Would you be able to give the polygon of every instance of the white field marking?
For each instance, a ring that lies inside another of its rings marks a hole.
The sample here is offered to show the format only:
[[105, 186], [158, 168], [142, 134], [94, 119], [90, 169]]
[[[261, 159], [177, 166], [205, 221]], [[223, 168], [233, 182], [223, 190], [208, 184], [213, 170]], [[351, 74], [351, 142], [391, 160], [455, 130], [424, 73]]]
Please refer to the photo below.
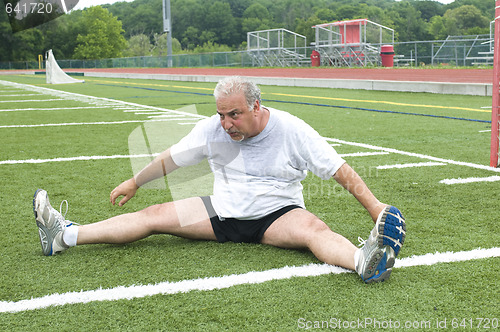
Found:
[[106, 107], [100, 106], [85, 106], [83, 107], [72, 107], [52, 108], [30, 108], [10, 109], [0, 109], [0, 112], [5, 112], [24, 111], [43, 111], [62, 110], [71, 110], [90, 109], [101, 109]]
[[52, 162], [82, 161], [96, 160], [119, 159], [145, 158], [155, 157], [159, 155], [159, 153], [155, 153], [153, 154], [126, 155], [95, 156], [87, 156], [67, 157], [47, 159], [37, 159], [15, 160], [6, 160], [0, 161], [0, 165], [23, 164], [38, 164]]
[[160, 112], [148, 109], [142, 108], [144, 109], [140, 109], [134, 108], [135, 109], [125, 108], [119, 108], [125, 113], [131, 113], [140, 112], [149, 111], [157, 113], [159, 113]]
[[30, 96], [41, 96], [41, 94], [14, 94], [8, 95], [0, 94], [1, 97], [13, 97]]
[[126, 106], [132, 108], [163, 111], [190, 117], [201, 118], [207, 118], [206, 116], [182, 111], [166, 109], [159, 107], [140, 105], [140, 104], [128, 102], [101, 97], [90, 96], [86, 95], [63, 91], [42, 87], [5, 81], [0, 80], [0, 85], [12, 86], [17, 88], [55, 96], [59, 98], [87, 103], [98, 103], [101, 105], [108, 105], [109, 107]]
[[[137, 115], [155, 115], [160, 114], [162, 113], [154, 111], [150, 112], [146, 112], [141, 110], [142, 111], [135, 111], [134, 114]], [[170, 117], [174, 117], [179, 115], [170, 115]]]
[[475, 183], [480, 182], [493, 182], [500, 181], [500, 176], [493, 176], [489, 177], [473, 177], [467, 178], [447, 179], [441, 180], [440, 183], [443, 183], [448, 185], [457, 184]]
[[180, 116], [176, 114], [172, 114], [161, 112], [150, 112], [148, 113], [143, 113], [145, 114], [154, 115], [158, 117], [167, 118], [179, 117]]
[[148, 116], [149, 119], [168, 119], [172, 121], [173, 120], [192, 120], [192, 118], [185, 118], [187, 117], [181, 118], [177, 115], [175, 116], [177, 117], [171, 117], [171, 115], [158, 115], [156, 116]]
[[13, 103], [30, 102], [43, 102], [56, 101], [60, 101], [65, 99], [42, 99], [40, 100], [4, 100], [0, 101], [0, 103]]
[[[289, 266], [263, 271], [254, 271], [242, 274], [235, 274], [218, 277], [213, 277], [185, 280], [174, 282], [161, 282], [156, 284], [125, 286], [120, 286], [113, 288], [55, 294], [15, 302], [9, 301], [0, 301], [0, 313], [6, 313], [22, 312], [56, 306], [104, 301], [128, 300], [150, 296], [175, 294], [196, 291], [207, 291], [225, 289], [240, 285], [259, 284], [274, 280], [283, 280], [298, 277], [310, 277], [333, 274], [353, 273], [353, 271], [326, 264], [310, 264], [301, 266]], [[495, 247], [488, 249], [477, 249], [470, 251], [437, 253], [431, 253], [420, 256], [414, 256], [396, 260], [394, 268], [405, 268], [417, 266], [434, 265], [440, 263], [445, 263], [466, 261], [496, 257], [500, 257], [500, 248]]]
[[500, 173], [500, 168], [496, 168], [484, 165], [477, 164], [446, 159], [425, 155], [417, 153], [403, 151], [391, 148], [387, 148], [366, 144], [362, 143], [352, 142], [331, 138], [324, 138], [328, 141], [349, 145], [357, 146], [369, 149], [376, 150], [386, 151], [386, 152], [410, 156], [422, 159], [432, 160], [433, 161], [462, 166], [478, 169], [486, 170], [498, 173]]
[[382, 155], [386, 155], [390, 153], [388, 152], [357, 152], [357, 153], [339, 154], [342, 157], [360, 157], [367, 156]]
[[487, 129], [489, 130], [484, 130], [479, 131], [477, 132], [481, 133], [491, 132], [491, 129]]
[[129, 120], [109, 122], [95, 122], [73, 123], [60, 123], [46, 124], [24, 125], [8, 125], [0, 126], [0, 129], [9, 128], [24, 128], [47, 127], [70, 126], [96, 125], [107, 125], [126, 124], [133, 123], [156, 122], [179, 121], [188, 120], [192, 120], [188, 118], [167, 118], [169, 119], [164, 119], [142, 120]]
[[380, 169], [386, 169], [399, 168], [397, 169], [403, 168], [422, 167], [436, 166], [440, 166], [447, 165], [447, 164], [439, 162], [424, 162], [420, 163], [414, 163], [402, 164], [388, 165], [384, 165], [378, 166], [375, 168]]

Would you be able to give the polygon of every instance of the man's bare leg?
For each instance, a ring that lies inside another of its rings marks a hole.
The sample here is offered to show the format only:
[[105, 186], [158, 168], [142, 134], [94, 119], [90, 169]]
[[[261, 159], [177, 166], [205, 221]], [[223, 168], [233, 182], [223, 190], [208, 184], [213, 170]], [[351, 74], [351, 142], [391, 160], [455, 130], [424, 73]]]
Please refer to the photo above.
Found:
[[285, 214], [276, 220], [265, 232], [261, 242], [267, 244], [282, 248], [297, 249], [308, 249], [320, 260], [328, 264], [339, 266], [349, 269], [354, 270], [354, 257], [357, 247], [344, 237], [332, 231], [326, 224], [313, 214], [306, 210], [302, 209], [295, 209]]
[[84, 225], [79, 227], [77, 242], [78, 245], [85, 244], [108, 243], [113, 244], [128, 243], [142, 239], [154, 234], [169, 234], [192, 239], [207, 240], [216, 240], [207, 211], [200, 197], [195, 197], [179, 201], [160, 204], [148, 207], [140, 211], [116, 216], [106, 220], [91, 224]]

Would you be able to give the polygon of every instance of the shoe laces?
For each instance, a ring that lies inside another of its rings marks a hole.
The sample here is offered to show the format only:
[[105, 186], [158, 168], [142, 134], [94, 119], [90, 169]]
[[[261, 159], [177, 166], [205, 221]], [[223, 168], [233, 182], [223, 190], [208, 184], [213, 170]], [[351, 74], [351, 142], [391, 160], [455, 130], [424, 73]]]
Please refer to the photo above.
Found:
[[[78, 223], [72, 222], [68, 220], [66, 220], [66, 215], [69, 209], [69, 204], [67, 200], [63, 200], [60, 204], [59, 213], [62, 218], [63, 219], [59, 219], [60, 223], [66, 227], [68, 227], [72, 225], [79, 225]], [[62, 210], [63, 204], [65, 204], [66, 208], [65, 212], [63, 215]]]
[[[61, 200], [59, 211], [60, 213], [63, 217], [65, 219], [67, 213], [69, 208], [69, 205], [67, 200], [63, 200], [62, 202]], [[62, 208], [64, 202], [66, 206], [66, 210], [64, 214], [62, 212]]]
[[364, 238], [358, 237], [358, 243], [359, 241], [358, 247], [362, 247], [366, 242], [367, 240], [362, 239]]

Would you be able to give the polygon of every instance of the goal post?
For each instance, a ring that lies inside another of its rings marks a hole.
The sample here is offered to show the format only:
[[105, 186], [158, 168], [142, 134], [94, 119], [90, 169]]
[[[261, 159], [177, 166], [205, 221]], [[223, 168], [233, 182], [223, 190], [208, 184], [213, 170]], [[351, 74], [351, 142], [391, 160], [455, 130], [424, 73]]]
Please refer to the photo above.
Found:
[[62, 70], [59, 66], [53, 54], [52, 49], [51, 49], [46, 52], [46, 84], [54, 84], [77, 83], [83, 83], [84, 80], [75, 79], [71, 77]]
[[500, 0], [495, 0], [495, 18], [494, 41], [494, 67], [492, 93], [492, 105], [491, 138], [490, 167], [497, 167], [500, 165], [499, 154], [499, 147], [500, 143], [499, 138], [500, 105]]

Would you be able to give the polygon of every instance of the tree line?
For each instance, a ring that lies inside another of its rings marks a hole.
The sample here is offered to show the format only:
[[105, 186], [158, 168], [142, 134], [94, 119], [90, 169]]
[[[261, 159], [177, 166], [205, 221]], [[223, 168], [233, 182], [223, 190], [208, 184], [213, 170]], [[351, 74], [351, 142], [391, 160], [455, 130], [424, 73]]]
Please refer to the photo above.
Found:
[[[174, 53], [195, 53], [246, 49], [247, 32], [278, 28], [284, 28], [306, 36], [308, 43], [314, 42], [314, 31], [311, 27], [317, 24], [350, 19], [365, 18], [395, 30], [395, 38], [398, 42], [445, 39], [449, 35], [467, 35], [488, 34], [490, 22], [494, 19], [495, 0], [458, 0], [446, 5], [430, 0], [210, 0], [171, 0], [172, 32]], [[163, 31], [162, 0], [136, 0], [132, 2], [119, 2], [109, 5], [91, 7], [84, 10], [73, 11], [54, 20], [31, 29], [13, 33], [6, 13], [0, 14], [0, 61], [33, 61], [47, 50], [52, 48], [56, 59], [98, 59], [128, 56], [162, 55], [166, 53], [166, 35]]]

